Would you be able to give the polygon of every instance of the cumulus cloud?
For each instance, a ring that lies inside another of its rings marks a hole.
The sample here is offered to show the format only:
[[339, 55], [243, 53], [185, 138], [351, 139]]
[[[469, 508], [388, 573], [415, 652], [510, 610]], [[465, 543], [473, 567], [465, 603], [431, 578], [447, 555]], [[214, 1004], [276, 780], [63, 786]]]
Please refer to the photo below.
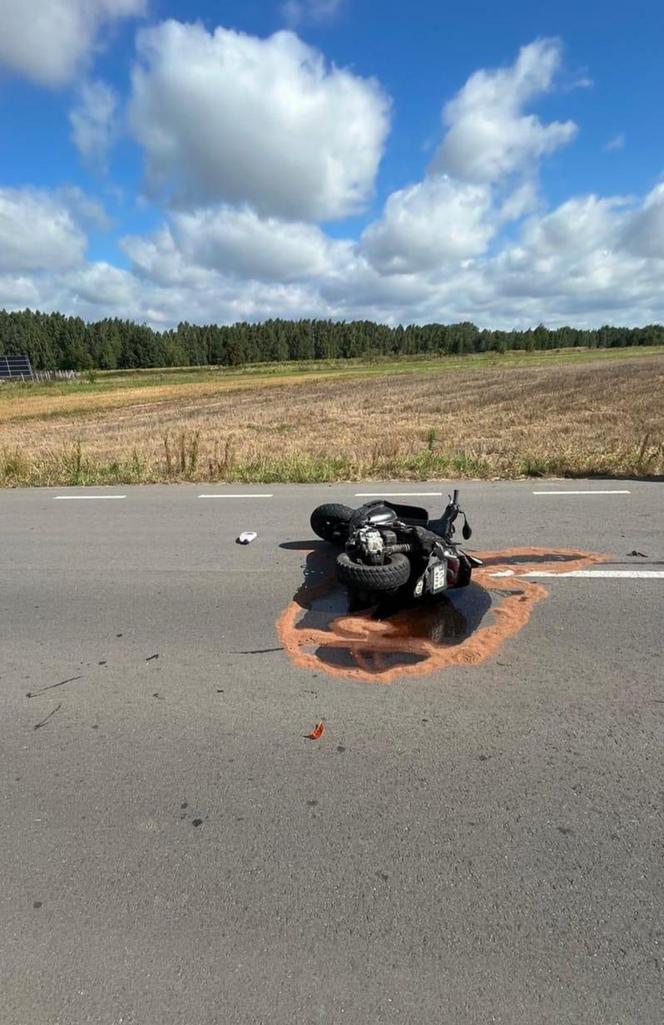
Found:
[[3, 0], [0, 39], [0, 64], [4, 64], [13, 71], [46, 86], [59, 87], [71, 79], [92, 51], [103, 27], [118, 19], [142, 14], [145, 8], [145, 0], [28, 0]]
[[591, 326], [618, 319], [628, 323], [645, 323], [664, 318], [664, 305], [658, 284], [664, 272], [664, 246], [656, 244], [661, 237], [664, 190], [657, 187], [640, 202], [626, 197], [601, 198], [594, 195], [575, 197], [545, 216], [529, 219], [516, 243], [505, 245], [482, 269], [486, 295], [493, 295], [491, 308], [513, 309], [521, 322], [532, 315], [538, 304], [543, 316], [553, 323], [570, 321]]
[[122, 240], [122, 248], [129, 257], [136, 273], [164, 285], [187, 283], [195, 287], [211, 287], [221, 279], [236, 280], [236, 289], [244, 281], [269, 284], [316, 283], [350, 267], [355, 244], [347, 240], [332, 240], [318, 227], [303, 222], [285, 222], [270, 218], [260, 218], [252, 209], [221, 208], [172, 213], [169, 223], [148, 237], [130, 236]]
[[659, 259], [664, 259], [664, 183], [659, 183], [647, 196], [642, 208], [632, 216], [625, 227], [623, 235], [624, 242], [629, 251], [636, 255], [644, 258]]
[[371, 194], [388, 127], [389, 102], [376, 82], [326, 64], [323, 56], [290, 32], [279, 32], [264, 40], [219, 27], [210, 35], [203, 26], [169, 21], [138, 35], [139, 64], [134, 68], [130, 118], [134, 133], [145, 152], [148, 186], [154, 194], [171, 193], [180, 204], [196, 205], [207, 202], [248, 203], [263, 215], [292, 219], [323, 220], [341, 217], [359, 210]]
[[523, 48], [512, 67], [475, 73], [444, 108], [445, 136], [423, 181], [393, 193], [387, 200], [382, 217], [364, 231], [362, 242], [369, 260], [376, 269], [387, 274], [429, 271], [482, 255], [504, 224], [518, 220], [535, 208], [537, 201], [536, 175], [537, 159], [571, 137], [573, 125], [542, 124], [536, 116], [523, 114], [526, 102], [550, 89], [561, 59], [558, 42], [544, 40]]
[[81, 87], [77, 106], [71, 110], [69, 116], [72, 129], [72, 139], [80, 154], [88, 165], [101, 170], [106, 170], [109, 151], [115, 140], [117, 132], [117, 120], [118, 98], [114, 90], [103, 81], [85, 82]]
[[319, 227], [305, 223], [288, 222], [272, 218], [262, 218], [249, 208], [235, 209], [228, 206], [213, 210], [205, 209], [174, 214], [170, 222], [180, 250], [188, 261], [228, 274], [268, 281], [289, 281], [318, 277], [333, 268], [334, 264], [345, 260], [349, 243], [330, 239]]
[[[256, 218], [255, 213], [208, 209], [170, 217], [169, 225], [150, 237], [125, 239], [125, 248], [132, 260], [134, 278], [141, 283], [132, 301], [144, 308], [160, 309], [162, 318], [213, 320], [251, 319], [275, 316], [313, 316], [339, 318], [369, 318], [391, 323], [434, 320], [448, 321], [470, 319], [485, 327], [530, 327], [542, 321], [553, 326], [571, 322], [580, 326], [598, 326], [606, 320], [637, 324], [664, 319], [664, 299], [661, 292], [664, 252], [657, 244], [664, 235], [660, 219], [664, 214], [664, 184], [640, 201], [627, 197], [577, 196], [551, 211], [529, 215], [513, 239], [495, 239], [474, 256], [450, 255], [442, 262], [426, 251], [419, 264], [375, 266], [370, 245], [330, 239], [307, 225]], [[283, 272], [268, 257], [288, 237]], [[521, 208], [528, 206], [528, 197], [521, 196]], [[308, 255], [300, 262], [297, 247]]]
[[34, 280], [26, 276], [0, 274], [0, 309], [13, 309], [38, 308], [40, 300], [40, 292]]
[[462, 89], [444, 108], [443, 117], [447, 132], [432, 162], [433, 170], [447, 173], [461, 180], [479, 183], [498, 181], [507, 175], [536, 163], [539, 158], [570, 142], [578, 131], [573, 121], [543, 123], [536, 115], [524, 113], [526, 105], [539, 95], [550, 90], [561, 61], [561, 48], [557, 40], [539, 40], [522, 48], [515, 63], [509, 67], [496, 70], [481, 70], [473, 74]]
[[121, 245], [123, 250], [132, 262], [132, 268], [137, 277], [145, 279], [163, 287], [176, 286], [180, 288], [196, 289], [212, 286], [215, 280], [214, 273], [186, 260], [183, 253], [177, 244], [169, 227], [166, 225], [150, 236], [128, 236], [122, 240]]
[[[331, 141], [313, 131], [319, 120], [351, 108], [371, 111], [386, 120], [386, 104], [378, 87], [324, 65], [321, 58], [289, 32], [264, 40], [170, 23], [144, 36], [134, 90], [133, 116], [146, 134], [149, 170], [189, 202], [170, 206], [158, 231], [124, 238], [121, 245], [131, 264], [128, 270], [104, 262], [84, 263], [83, 222], [103, 227], [104, 211], [80, 190], [0, 190], [0, 306], [59, 309], [86, 317], [123, 316], [166, 328], [185, 318], [198, 323], [286, 317], [368, 318], [389, 323], [472, 320], [482, 327], [510, 328], [571, 323], [591, 328], [607, 321], [640, 324], [664, 320], [664, 181], [643, 197], [582, 195], [547, 210], [536, 170], [541, 159], [570, 134], [525, 112], [527, 103], [553, 86], [560, 57], [559, 45], [544, 41], [523, 49], [512, 67], [474, 74], [445, 108], [447, 129], [433, 165], [420, 181], [395, 191], [358, 240], [333, 238], [311, 219], [337, 213], [369, 192], [381, 144], [376, 143], [373, 169], [358, 192], [357, 145], [348, 147], [347, 177], [333, 169], [346, 145], [342, 126]], [[492, 117], [505, 135], [487, 130]]]
[[[367, 318], [390, 323], [472, 320], [480, 326], [497, 328], [528, 327], [543, 322], [553, 327], [567, 322], [591, 328], [609, 322], [641, 324], [664, 320], [664, 297], [660, 286], [664, 271], [664, 254], [651, 248], [660, 231], [661, 197], [656, 189], [642, 201], [580, 196], [547, 214], [531, 216], [512, 241], [494, 241], [489, 250], [476, 257], [413, 273], [383, 273], [373, 267], [360, 247], [351, 242], [334, 249], [333, 258], [298, 274], [291, 263], [288, 280], [269, 280], [260, 265], [244, 265], [244, 277], [226, 255], [193, 248], [193, 240], [173, 225], [151, 236], [126, 240], [125, 247], [132, 263], [130, 271], [97, 263], [65, 270], [3, 274], [0, 267], [0, 306], [57, 309], [87, 317], [122, 316], [166, 327], [185, 319], [200, 323], [287, 317]], [[205, 258], [210, 265], [194, 262]]]
[[22, 189], [0, 188], [0, 272], [15, 272], [39, 270], [57, 270], [75, 266], [83, 260], [86, 244], [86, 237], [75, 222], [68, 207], [45, 191], [34, 189]]
[[409, 273], [428, 270], [453, 261], [463, 260], [483, 252], [496, 229], [489, 216], [492, 206], [492, 195], [488, 186], [454, 182], [446, 176], [435, 176], [394, 193], [388, 198], [383, 216], [365, 230], [362, 241], [369, 260], [378, 270], [387, 273]]

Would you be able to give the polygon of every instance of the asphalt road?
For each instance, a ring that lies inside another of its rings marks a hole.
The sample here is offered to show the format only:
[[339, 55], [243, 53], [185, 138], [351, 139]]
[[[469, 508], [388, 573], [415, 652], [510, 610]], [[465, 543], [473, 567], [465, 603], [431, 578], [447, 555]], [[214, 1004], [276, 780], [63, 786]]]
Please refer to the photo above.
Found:
[[[21, 491], [0, 493], [0, 756], [3, 812], [0, 839], [0, 1021], [5, 1025], [370, 1025], [395, 1022], [416, 1025], [660, 1025], [664, 1015], [664, 863], [662, 809], [664, 770], [663, 576], [554, 578], [527, 625], [486, 662], [374, 685], [297, 666], [281, 647], [274, 623], [302, 584], [310, 510], [321, 500], [354, 500], [355, 492], [441, 490], [440, 484], [402, 487], [178, 487]], [[572, 547], [611, 555], [609, 567], [621, 573], [664, 571], [664, 484], [640, 482], [567, 482], [462, 485], [477, 548]], [[246, 549], [233, 542], [242, 529], [256, 529], [260, 537]], [[630, 491], [625, 494], [533, 495], [533, 491]], [[126, 495], [118, 500], [61, 500], [57, 495]], [[328, 728], [318, 743], [303, 738], [320, 718]], [[202, 494], [272, 494], [272, 498], [198, 498]], [[420, 500], [434, 511], [442, 500], [430, 495]]]

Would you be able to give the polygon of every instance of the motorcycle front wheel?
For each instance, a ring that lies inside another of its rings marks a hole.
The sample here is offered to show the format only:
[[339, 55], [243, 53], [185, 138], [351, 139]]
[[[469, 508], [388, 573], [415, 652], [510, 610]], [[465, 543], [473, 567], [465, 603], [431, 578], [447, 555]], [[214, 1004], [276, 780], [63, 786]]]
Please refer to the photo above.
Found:
[[408, 582], [411, 572], [410, 562], [406, 555], [399, 553], [392, 555], [387, 562], [382, 565], [367, 565], [353, 561], [345, 551], [337, 557], [337, 576], [339, 581], [354, 590], [358, 590], [374, 593], [379, 592], [394, 591], [401, 587]]

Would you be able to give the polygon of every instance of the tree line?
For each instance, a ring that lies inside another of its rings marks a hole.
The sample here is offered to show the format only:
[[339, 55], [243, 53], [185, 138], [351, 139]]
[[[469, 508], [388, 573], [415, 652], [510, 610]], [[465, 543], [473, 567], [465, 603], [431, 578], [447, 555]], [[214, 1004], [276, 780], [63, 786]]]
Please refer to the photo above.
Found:
[[194, 325], [183, 321], [176, 329], [157, 331], [146, 325], [119, 319], [104, 319], [90, 324], [78, 317], [34, 311], [0, 312], [0, 355], [27, 354], [36, 370], [64, 370], [121, 369], [207, 365], [235, 366], [259, 362], [412, 355], [421, 354], [453, 355], [514, 350], [542, 350], [573, 347], [600, 348], [664, 344], [664, 325], [656, 324], [635, 328], [604, 326], [592, 331], [566, 326], [551, 330], [542, 325], [523, 331], [481, 330], [471, 323], [413, 325], [392, 327], [368, 321], [336, 322], [328, 320], [270, 320], [260, 323], [237, 323], [233, 325]]

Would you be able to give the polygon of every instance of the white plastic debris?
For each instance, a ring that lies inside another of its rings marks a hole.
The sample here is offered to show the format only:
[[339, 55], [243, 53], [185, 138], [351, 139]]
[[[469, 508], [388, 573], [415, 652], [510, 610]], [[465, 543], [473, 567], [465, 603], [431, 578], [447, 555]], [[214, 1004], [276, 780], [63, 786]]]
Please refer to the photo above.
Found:
[[253, 531], [245, 531], [240, 534], [236, 540], [236, 542], [243, 545], [247, 545], [254, 541], [258, 537], [257, 532]]

